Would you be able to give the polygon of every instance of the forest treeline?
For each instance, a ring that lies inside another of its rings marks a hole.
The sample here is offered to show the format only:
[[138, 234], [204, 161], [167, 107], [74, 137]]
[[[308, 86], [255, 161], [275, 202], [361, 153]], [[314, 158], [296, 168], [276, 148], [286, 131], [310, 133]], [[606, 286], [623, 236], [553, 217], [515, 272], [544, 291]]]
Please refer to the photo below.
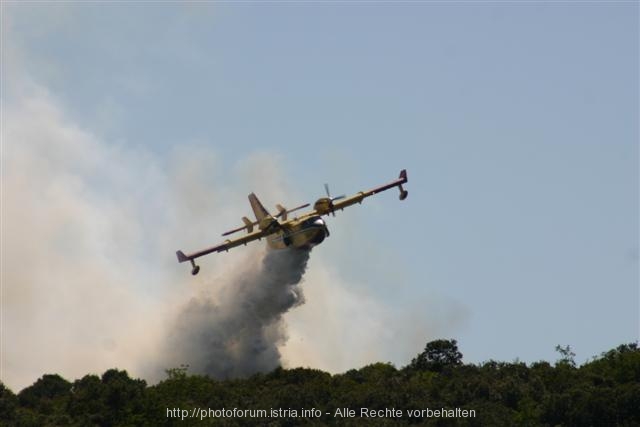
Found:
[[[16, 395], [0, 382], [0, 426], [105, 426], [210, 425], [406, 425], [533, 426], [640, 426], [640, 352], [637, 343], [621, 345], [580, 366], [576, 366], [570, 347], [556, 347], [561, 358], [552, 364], [544, 361], [533, 363], [488, 361], [481, 364], [464, 364], [455, 340], [436, 340], [428, 343], [423, 351], [407, 366], [399, 369], [388, 363], [377, 363], [335, 375], [313, 369], [277, 369], [267, 374], [257, 374], [245, 379], [217, 380], [205, 376], [189, 375], [187, 367], [169, 369], [165, 380], [151, 386], [141, 379], [131, 378], [126, 371], [112, 369], [99, 376], [92, 374], [71, 382], [55, 374], [45, 375]], [[268, 416], [238, 418], [214, 418], [212, 413], [203, 419], [190, 417], [199, 410], [218, 409], [264, 410]], [[408, 416], [407, 409], [473, 410], [476, 417], [458, 417]], [[390, 408], [402, 410], [404, 415], [394, 418], [360, 418], [360, 407], [378, 411]], [[334, 417], [337, 408], [347, 408], [357, 411], [356, 418]], [[303, 408], [316, 410], [317, 417], [301, 417]], [[298, 413], [282, 411], [272, 417], [271, 409], [294, 410]], [[179, 415], [189, 413], [185, 420]]]

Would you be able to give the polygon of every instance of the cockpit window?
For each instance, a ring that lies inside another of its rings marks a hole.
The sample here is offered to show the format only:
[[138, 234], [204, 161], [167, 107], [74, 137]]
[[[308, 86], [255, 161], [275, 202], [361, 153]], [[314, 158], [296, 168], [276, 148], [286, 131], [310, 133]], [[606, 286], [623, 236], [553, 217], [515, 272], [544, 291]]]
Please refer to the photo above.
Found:
[[318, 217], [313, 217], [308, 219], [303, 223], [306, 225], [324, 225], [324, 222], [321, 217], [317, 216]]

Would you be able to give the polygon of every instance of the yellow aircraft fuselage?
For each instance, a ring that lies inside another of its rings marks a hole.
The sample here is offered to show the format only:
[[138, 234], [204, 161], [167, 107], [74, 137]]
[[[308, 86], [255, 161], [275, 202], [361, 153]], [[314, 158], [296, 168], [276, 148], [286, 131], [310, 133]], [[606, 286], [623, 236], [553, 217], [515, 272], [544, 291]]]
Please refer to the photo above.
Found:
[[321, 243], [330, 234], [324, 220], [319, 216], [313, 216], [311, 217], [291, 220], [286, 223], [281, 225], [280, 229], [267, 237], [267, 241], [269, 246], [274, 249], [282, 249], [290, 247], [305, 249], [311, 248]]

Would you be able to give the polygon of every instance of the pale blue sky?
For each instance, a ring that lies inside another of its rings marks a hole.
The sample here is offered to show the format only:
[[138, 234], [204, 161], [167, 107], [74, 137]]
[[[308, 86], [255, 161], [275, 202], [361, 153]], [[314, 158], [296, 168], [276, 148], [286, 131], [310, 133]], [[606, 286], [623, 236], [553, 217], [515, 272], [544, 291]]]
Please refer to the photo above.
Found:
[[[579, 362], [617, 345], [639, 339], [638, 121], [638, 3], [604, 3], [324, 3], [310, 3], [220, 3], [10, 4], [2, 21], [12, 28], [3, 43], [19, 51], [24, 71], [54, 94], [77, 123], [107, 140], [147, 148], [163, 158], [178, 144], [212, 145], [225, 163], [233, 164], [256, 150], [279, 154], [292, 188], [310, 201], [321, 194], [324, 181], [337, 193], [349, 193], [393, 179], [401, 168], [409, 169], [409, 199], [402, 205], [395, 195], [385, 194], [365, 207], [344, 214], [346, 222], [358, 221], [365, 245], [377, 244], [391, 257], [371, 261], [368, 251], [359, 251], [355, 233], [350, 248], [338, 248], [329, 241], [316, 251], [336, 251], [335, 268], [347, 277], [364, 282], [379, 300], [398, 307], [434, 293], [464, 307], [468, 318], [450, 337], [458, 339], [466, 361], [556, 359], [555, 344], [571, 344]], [[386, 260], [405, 270], [399, 291], [391, 276], [377, 273], [376, 264]], [[345, 232], [339, 217], [328, 221], [333, 233]], [[213, 236], [238, 224], [219, 224], [212, 220]], [[11, 80], [4, 81], [5, 102], [12, 103]]]

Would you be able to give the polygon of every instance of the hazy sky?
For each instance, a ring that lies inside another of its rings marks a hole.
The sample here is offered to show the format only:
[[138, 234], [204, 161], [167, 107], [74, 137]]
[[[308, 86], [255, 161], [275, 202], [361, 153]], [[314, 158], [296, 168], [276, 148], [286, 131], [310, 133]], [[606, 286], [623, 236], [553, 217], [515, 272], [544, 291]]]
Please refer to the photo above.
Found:
[[[187, 268], [175, 262], [175, 249], [191, 250], [220, 241], [220, 233], [240, 225], [240, 217], [251, 212], [245, 196], [254, 190], [267, 206], [313, 202], [328, 181], [334, 194], [351, 193], [393, 180], [403, 167], [409, 171], [409, 198], [402, 203], [389, 191], [328, 220], [332, 236], [314, 251], [305, 283], [306, 303], [289, 314], [290, 344], [282, 353], [290, 363], [338, 371], [383, 359], [403, 366], [433, 338], [456, 338], [467, 362], [556, 359], [555, 345], [571, 345], [579, 362], [639, 337], [639, 16], [638, 2], [443, 2], [175, 3], [2, 3], [3, 212], [2, 235], [3, 380], [16, 388], [36, 379], [40, 365], [33, 355], [29, 371], [18, 374], [18, 354], [44, 351], [49, 344], [33, 347], [56, 315], [54, 300], [76, 301], [59, 292], [45, 299], [37, 296], [57, 288], [38, 281], [41, 275], [62, 283], [79, 271], [85, 280], [68, 292], [94, 287], [92, 272], [106, 270], [135, 307], [180, 291], [174, 280], [191, 281]], [[213, 276], [243, 255], [228, 253], [203, 262], [202, 274]], [[118, 317], [120, 296], [115, 297], [100, 326]], [[63, 353], [41, 369], [81, 374], [64, 370]], [[117, 336], [100, 343], [110, 349], [119, 345]], [[29, 263], [34, 250], [45, 261]], [[120, 364], [117, 354], [103, 364]], [[19, 293], [29, 280], [31, 293]], [[367, 336], [366, 345], [353, 337]]]

